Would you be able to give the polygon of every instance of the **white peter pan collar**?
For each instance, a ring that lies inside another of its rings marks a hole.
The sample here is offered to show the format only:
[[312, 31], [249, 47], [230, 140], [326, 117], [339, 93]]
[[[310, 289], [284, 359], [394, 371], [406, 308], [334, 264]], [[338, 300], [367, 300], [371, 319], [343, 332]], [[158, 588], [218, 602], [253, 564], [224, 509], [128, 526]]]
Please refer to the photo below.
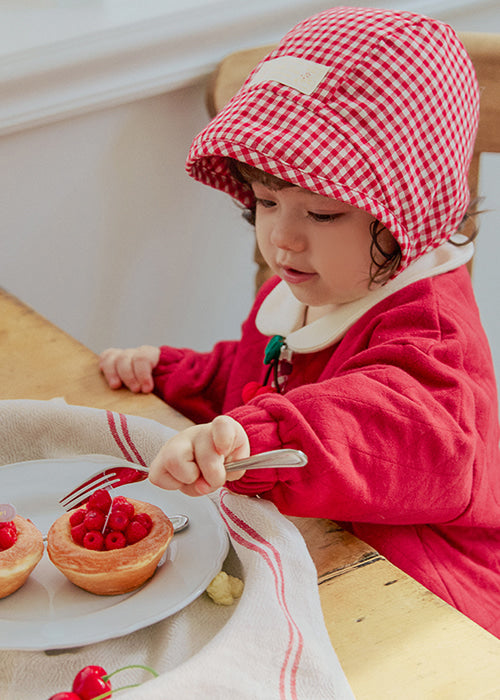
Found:
[[[381, 287], [375, 288], [362, 298], [345, 304], [334, 306], [324, 316], [305, 326], [302, 325], [307, 306], [297, 300], [286, 283], [282, 280], [265, 299], [257, 314], [256, 323], [258, 330], [263, 334], [268, 336], [279, 335], [283, 336], [289, 349], [298, 353], [307, 353], [321, 350], [340, 340], [351, 326], [365, 313], [379, 302], [405, 287], [419, 280], [435, 276], [457, 268], [469, 261], [475, 251], [472, 243], [459, 247], [447, 242], [418, 258], [397, 276]], [[460, 240], [458, 235], [453, 240]]]

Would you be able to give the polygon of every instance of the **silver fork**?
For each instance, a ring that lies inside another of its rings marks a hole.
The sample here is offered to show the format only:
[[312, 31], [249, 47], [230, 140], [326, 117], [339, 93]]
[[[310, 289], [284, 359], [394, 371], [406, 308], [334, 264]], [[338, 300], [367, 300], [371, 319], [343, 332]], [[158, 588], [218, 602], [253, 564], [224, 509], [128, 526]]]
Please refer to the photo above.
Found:
[[[137, 465], [133, 466], [118, 465], [101, 469], [59, 500], [64, 509], [68, 511], [84, 505], [95, 491], [102, 489], [108, 490], [126, 484], [138, 482], [146, 480], [149, 472], [148, 468]], [[228, 463], [224, 466], [227, 472], [243, 469], [278, 468], [286, 468], [301, 467], [307, 464], [307, 457], [301, 450], [285, 448], [260, 453], [246, 458]]]

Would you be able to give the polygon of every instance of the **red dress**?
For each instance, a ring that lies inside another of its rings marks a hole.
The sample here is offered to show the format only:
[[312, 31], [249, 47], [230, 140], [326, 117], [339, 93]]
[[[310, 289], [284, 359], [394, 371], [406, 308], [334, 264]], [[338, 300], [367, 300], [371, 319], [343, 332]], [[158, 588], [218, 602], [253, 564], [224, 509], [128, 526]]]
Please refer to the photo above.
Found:
[[264, 393], [243, 404], [242, 391], [249, 382], [262, 381], [266, 371], [262, 361], [269, 338], [257, 329], [255, 319], [260, 306], [277, 282], [276, 277], [262, 289], [243, 328], [240, 341], [220, 342], [209, 354], [163, 347], [155, 374], [156, 394], [196, 422], [206, 422], [222, 412], [231, 415], [245, 427], [253, 452], [286, 446], [303, 449], [310, 461], [304, 469], [249, 471], [240, 481], [227, 483], [230, 489], [241, 494], [257, 494], [273, 502], [285, 514], [339, 520], [399, 568], [496, 635], [500, 637], [500, 472], [497, 388], [488, 344], [480, 320], [467, 271], [464, 266], [444, 274], [419, 280], [382, 299], [359, 318], [338, 341], [315, 352], [294, 352], [291, 370], [284, 393]]

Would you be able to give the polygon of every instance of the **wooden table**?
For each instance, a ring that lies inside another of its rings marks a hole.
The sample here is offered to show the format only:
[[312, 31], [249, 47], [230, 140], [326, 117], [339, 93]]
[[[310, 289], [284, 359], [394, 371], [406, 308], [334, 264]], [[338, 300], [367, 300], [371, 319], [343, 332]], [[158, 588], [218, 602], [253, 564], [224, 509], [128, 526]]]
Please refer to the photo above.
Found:
[[[317, 568], [320, 598], [328, 632], [357, 700], [500, 700], [500, 641], [463, 616], [392, 565], [371, 548], [330, 521], [292, 518], [304, 538]], [[61, 395], [68, 403], [112, 410], [152, 418], [178, 430], [190, 422], [152, 395], [134, 395], [125, 390], [111, 391], [99, 373], [95, 354], [16, 299], [0, 290], [0, 398], [50, 399]]]

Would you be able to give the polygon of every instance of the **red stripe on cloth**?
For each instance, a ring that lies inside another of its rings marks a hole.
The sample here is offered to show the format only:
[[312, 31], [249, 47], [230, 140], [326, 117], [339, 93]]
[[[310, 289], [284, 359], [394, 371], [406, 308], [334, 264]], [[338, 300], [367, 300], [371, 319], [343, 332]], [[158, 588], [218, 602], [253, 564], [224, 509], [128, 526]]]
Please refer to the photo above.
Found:
[[128, 428], [127, 419], [125, 415], [120, 413], [119, 415], [120, 419], [120, 424], [126, 441], [135, 456], [138, 463], [145, 467], [148, 466], [140, 454], [133, 441], [130, 435]]
[[119, 434], [117, 426], [115, 419], [115, 415], [112, 411], [108, 410], [106, 412], [108, 425], [111, 433], [115, 441], [122, 452], [125, 458], [129, 461], [133, 461], [132, 454], [128, 451]]
[[[277, 601], [284, 614], [288, 627], [289, 639], [283, 664], [280, 673], [280, 699], [285, 700], [297, 700], [296, 683], [296, 677], [303, 648], [303, 636], [297, 624], [290, 613], [286, 600], [285, 583], [281, 558], [278, 550], [249, 525], [238, 517], [227, 505], [224, 501], [225, 491], [221, 496], [221, 504], [222, 516], [231, 535], [236, 542], [260, 555], [270, 568], [274, 578]], [[229, 519], [245, 533], [245, 537], [236, 531], [229, 522]]]

